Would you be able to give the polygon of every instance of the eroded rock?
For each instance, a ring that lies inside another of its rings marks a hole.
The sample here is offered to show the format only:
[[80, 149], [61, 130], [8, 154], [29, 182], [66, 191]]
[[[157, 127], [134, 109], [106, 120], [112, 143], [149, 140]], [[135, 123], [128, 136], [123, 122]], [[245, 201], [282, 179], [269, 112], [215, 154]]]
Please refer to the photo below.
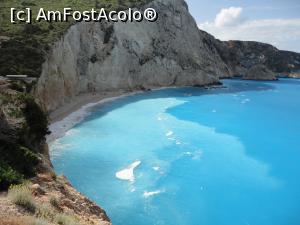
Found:
[[252, 80], [277, 80], [276, 75], [275, 73], [270, 70], [265, 66], [261, 64], [257, 65], [255, 65], [250, 68], [243, 77], [243, 79]]

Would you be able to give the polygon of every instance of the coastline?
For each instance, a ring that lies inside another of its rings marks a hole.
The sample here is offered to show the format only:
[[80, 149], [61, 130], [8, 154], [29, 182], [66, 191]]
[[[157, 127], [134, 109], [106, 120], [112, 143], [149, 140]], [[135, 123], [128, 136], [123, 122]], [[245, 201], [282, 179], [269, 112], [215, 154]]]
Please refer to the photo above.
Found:
[[[55, 110], [49, 114], [49, 118], [50, 124], [55, 123], [62, 120], [69, 115], [83, 107], [83, 106], [88, 104], [95, 103], [97, 104], [97, 102], [102, 101], [106, 99], [113, 98], [126, 94], [124, 91], [117, 91], [113, 92], [109, 92], [99, 93], [92, 94], [94, 93], [86, 93], [78, 95], [73, 98], [71, 102], [67, 103]], [[130, 91], [126, 93], [131, 93]]]
[[[55, 110], [49, 114], [49, 129], [52, 133], [46, 137], [48, 144], [63, 136], [66, 132], [86, 118], [90, 113], [90, 111], [93, 107], [98, 106], [104, 103], [116, 100], [120, 98], [126, 97], [145, 92], [152, 91], [160, 90], [170, 88], [180, 88], [185, 86], [161, 86], [163, 87], [158, 87], [147, 90], [142, 90], [140, 89], [128, 91], [124, 91], [124, 90], [108, 92], [96, 93], [86, 93], [78, 95], [73, 98], [70, 103], [67, 103]], [[222, 83], [213, 83], [211, 84], [198, 87], [200, 88], [218, 88], [223, 87]]]
[[54, 111], [50, 113], [49, 118], [50, 122], [49, 127], [51, 134], [46, 137], [48, 144], [63, 136], [67, 131], [86, 118], [90, 113], [90, 111], [93, 107], [98, 106], [107, 102], [113, 101], [121, 98], [133, 95], [144, 92], [145, 91], [139, 90], [134, 91], [119, 91], [99, 93], [87, 93], [79, 95], [73, 98], [71, 102], [63, 105]]
[[[79, 95], [74, 97], [71, 102], [64, 105], [60, 107], [54, 111], [50, 114], [50, 123], [49, 128], [53, 134], [47, 137], [47, 144], [49, 145], [57, 139], [65, 135], [68, 130], [69, 130], [77, 124], [83, 121], [86, 117], [90, 115], [91, 109], [105, 103], [113, 101], [125, 97], [147, 92], [147, 90], [134, 90], [130, 91], [117, 91], [98, 93], [87, 93]], [[132, 180], [135, 178], [132, 175], [132, 169], [135, 165], [139, 165], [138, 161], [133, 164], [133, 166], [120, 171], [115, 174], [119, 179]], [[219, 85], [211, 84], [198, 88], [205, 89], [209, 89], [224, 88], [224, 85]], [[148, 91], [154, 91], [169, 88], [181, 88], [181, 86], [172, 86], [168, 87], [162, 87], [154, 88]], [[146, 197], [156, 194], [156, 192], [145, 192], [144, 195]], [[65, 178], [69, 185], [73, 188], [71, 184], [68, 180], [68, 178]], [[85, 195], [80, 193], [83, 197]]]

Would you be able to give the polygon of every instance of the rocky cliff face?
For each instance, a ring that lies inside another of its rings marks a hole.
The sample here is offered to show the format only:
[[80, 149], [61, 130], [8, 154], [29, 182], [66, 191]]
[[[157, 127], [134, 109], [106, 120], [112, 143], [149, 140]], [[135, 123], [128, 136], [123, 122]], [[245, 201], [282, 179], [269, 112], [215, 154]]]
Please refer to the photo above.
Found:
[[198, 29], [194, 20], [188, 11], [187, 4], [182, 0], [156, 0], [145, 6], [155, 8], [159, 16], [157, 22], [125, 23], [80, 23], [71, 27], [63, 38], [54, 45], [43, 66], [43, 70], [37, 86], [36, 94], [48, 111], [52, 111], [79, 93], [93, 91], [134, 90], [139, 89], [165, 86], [202, 85], [210, 84], [218, 81], [218, 77], [227, 74], [227, 68], [216, 51], [214, 53], [204, 41], [204, 36]]
[[261, 64], [256, 64], [258, 65], [253, 65], [253, 66], [249, 68], [243, 76], [243, 79], [250, 80], [277, 80], [276, 75], [275, 73], [268, 69], [265, 65]]
[[256, 75], [252, 79], [273, 79], [268, 72], [268, 76], [264, 76], [266, 69], [272, 72], [276, 75], [283, 75], [287, 76], [299, 73], [300, 67], [300, 54], [298, 53], [278, 50], [278, 49], [271, 45], [257, 42], [245, 41], [234, 41], [222, 42], [218, 40], [212, 40], [212, 44], [217, 50], [220, 56], [224, 63], [228, 66], [228, 70], [231, 76], [245, 76], [249, 70], [256, 71]]
[[[300, 70], [300, 54], [285, 51], [281, 51], [270, 45], [261, 43], [236, 41], [221, 42], [205, 32], [198, 30], [196, 23], [188, 11], [188, 7], [184, 0], [154, 0], [143, 8], [151, 7], [156, 9], [159, 16], [157, 22], [125, 23], [79, 23], [71, 27], [60, 41], [55, 44], [46, 58], [36, 90], [36, 95], [47, 111], [52, 111], [79, 94], [94, 91], [100, 92], [105, 91], [123, 90], [127, 91], [148, 88], [166, 86], [204, 85], [217, 82], [219, 77], [245, 76], [249, 79], [270, 79], [270, 70], [274, 73], [288, 74]], [[249, 75], [249, 69], [256, 74]], [[269, 69], [268, 78], [264, 76]]]
[[[47, 132], [47, 123], [46, 117], [30, 95], [21, 91], [21, 82], [12, 82], [4, 79], [0, 79], [0, 224], [20, 224], [25, 225], [34, 224], [41, 216], [49, 224], [53, 224], [56, 217], [68, 214], [70, 217], [80, 223], [66, 223], [70, 224], [103, 225], [111, 225], [105, 211], [81, 194], [77, 192], [65, 178], [61, 176], [56, 176], [52, 170], [50, 159], [44, 137]], [[34, 208], [28, 209], [25, 205], [21, 206], [13, 203], [2, 191], [7, 189], [11, 184], [16, 184], [23, 183], [25, 180], [34, 201]], [[22, 215], [26, 217], [32, 221], [23, 221]], [[11, 222], [12, 219], [20, 222]], [[54, 198], [55, 204], [52, 203]]]

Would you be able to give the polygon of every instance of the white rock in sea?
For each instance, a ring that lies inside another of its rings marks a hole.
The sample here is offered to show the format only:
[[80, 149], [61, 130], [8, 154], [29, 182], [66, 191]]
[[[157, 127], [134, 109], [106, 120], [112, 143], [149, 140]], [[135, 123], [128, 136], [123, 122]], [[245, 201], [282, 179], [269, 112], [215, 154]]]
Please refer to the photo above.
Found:
[[134, 173], [134, 169], [140, 165], [141, 163], [141, 161], [135, 161], [126, 168], [116, 173], [116, 177], [119, 179], [123, 180], [127, 180], [131, 182], [134, 182], [135, 178]]

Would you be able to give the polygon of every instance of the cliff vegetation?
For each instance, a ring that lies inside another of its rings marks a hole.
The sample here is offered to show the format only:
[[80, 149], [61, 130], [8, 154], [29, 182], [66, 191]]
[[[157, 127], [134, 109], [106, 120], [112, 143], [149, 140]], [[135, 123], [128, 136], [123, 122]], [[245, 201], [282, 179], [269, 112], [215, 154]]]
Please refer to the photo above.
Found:
[[0, 77], [0, 225], [39, 225], [37, 224], [49, 225], [111, 225], [105, 212], [101, 208], [74, 189], [64, 176], [58, 176], [53, 172], [49, 158], [47, 146], [45, 143], [45, 136], [49, 133], [48, 128], [48, 119], [46, 113], [42, 111], [40, 107], [36, 102], [33, 96], [29, 93], [32, 85], [19, 81], [10, 81]]
[[7, 189], [12, 184], [17, 184], [23, 182], [24, 179], [31, 177], [35, 175], [36, 169], [42, 157], [42, 152], [45, 136], [48, 132], [48, 122], [46, 114], [39, 107], [31, 95], [23, 91], [23, 84], [16, 82], [11, 83], [2, 81], [2, 86], [0, 83], [0, 189]]
[[10, 9], [15, 8], [19, 10], [24, 9], [28, 7], [32, 9], [34, 16], [41, 7], [47, 10], [61, 11], [68, 6], [74, 10], [84, 11], [93, 8], [97, 9], [102, 7], [108, 10], [119, 10], [141, 5], [149, 1], [150, 0], [51, 0], [53, 1], [43, 0], [39, 1], [35, 0], [0, 0], [0, 75], [15, 74], [24, 74], [39, 78], [41, 71], [41, 66], [44, 61], [46, 52], [51, 48], [51, 44], [60, 38], [73, 23], [75, 22], [71, 20], [67, 22], [47, 22], [43, 21], [39, 22], [35, 21], [31, 24], [28, 24], [20, 22], [13, 25], [10, 21]]

